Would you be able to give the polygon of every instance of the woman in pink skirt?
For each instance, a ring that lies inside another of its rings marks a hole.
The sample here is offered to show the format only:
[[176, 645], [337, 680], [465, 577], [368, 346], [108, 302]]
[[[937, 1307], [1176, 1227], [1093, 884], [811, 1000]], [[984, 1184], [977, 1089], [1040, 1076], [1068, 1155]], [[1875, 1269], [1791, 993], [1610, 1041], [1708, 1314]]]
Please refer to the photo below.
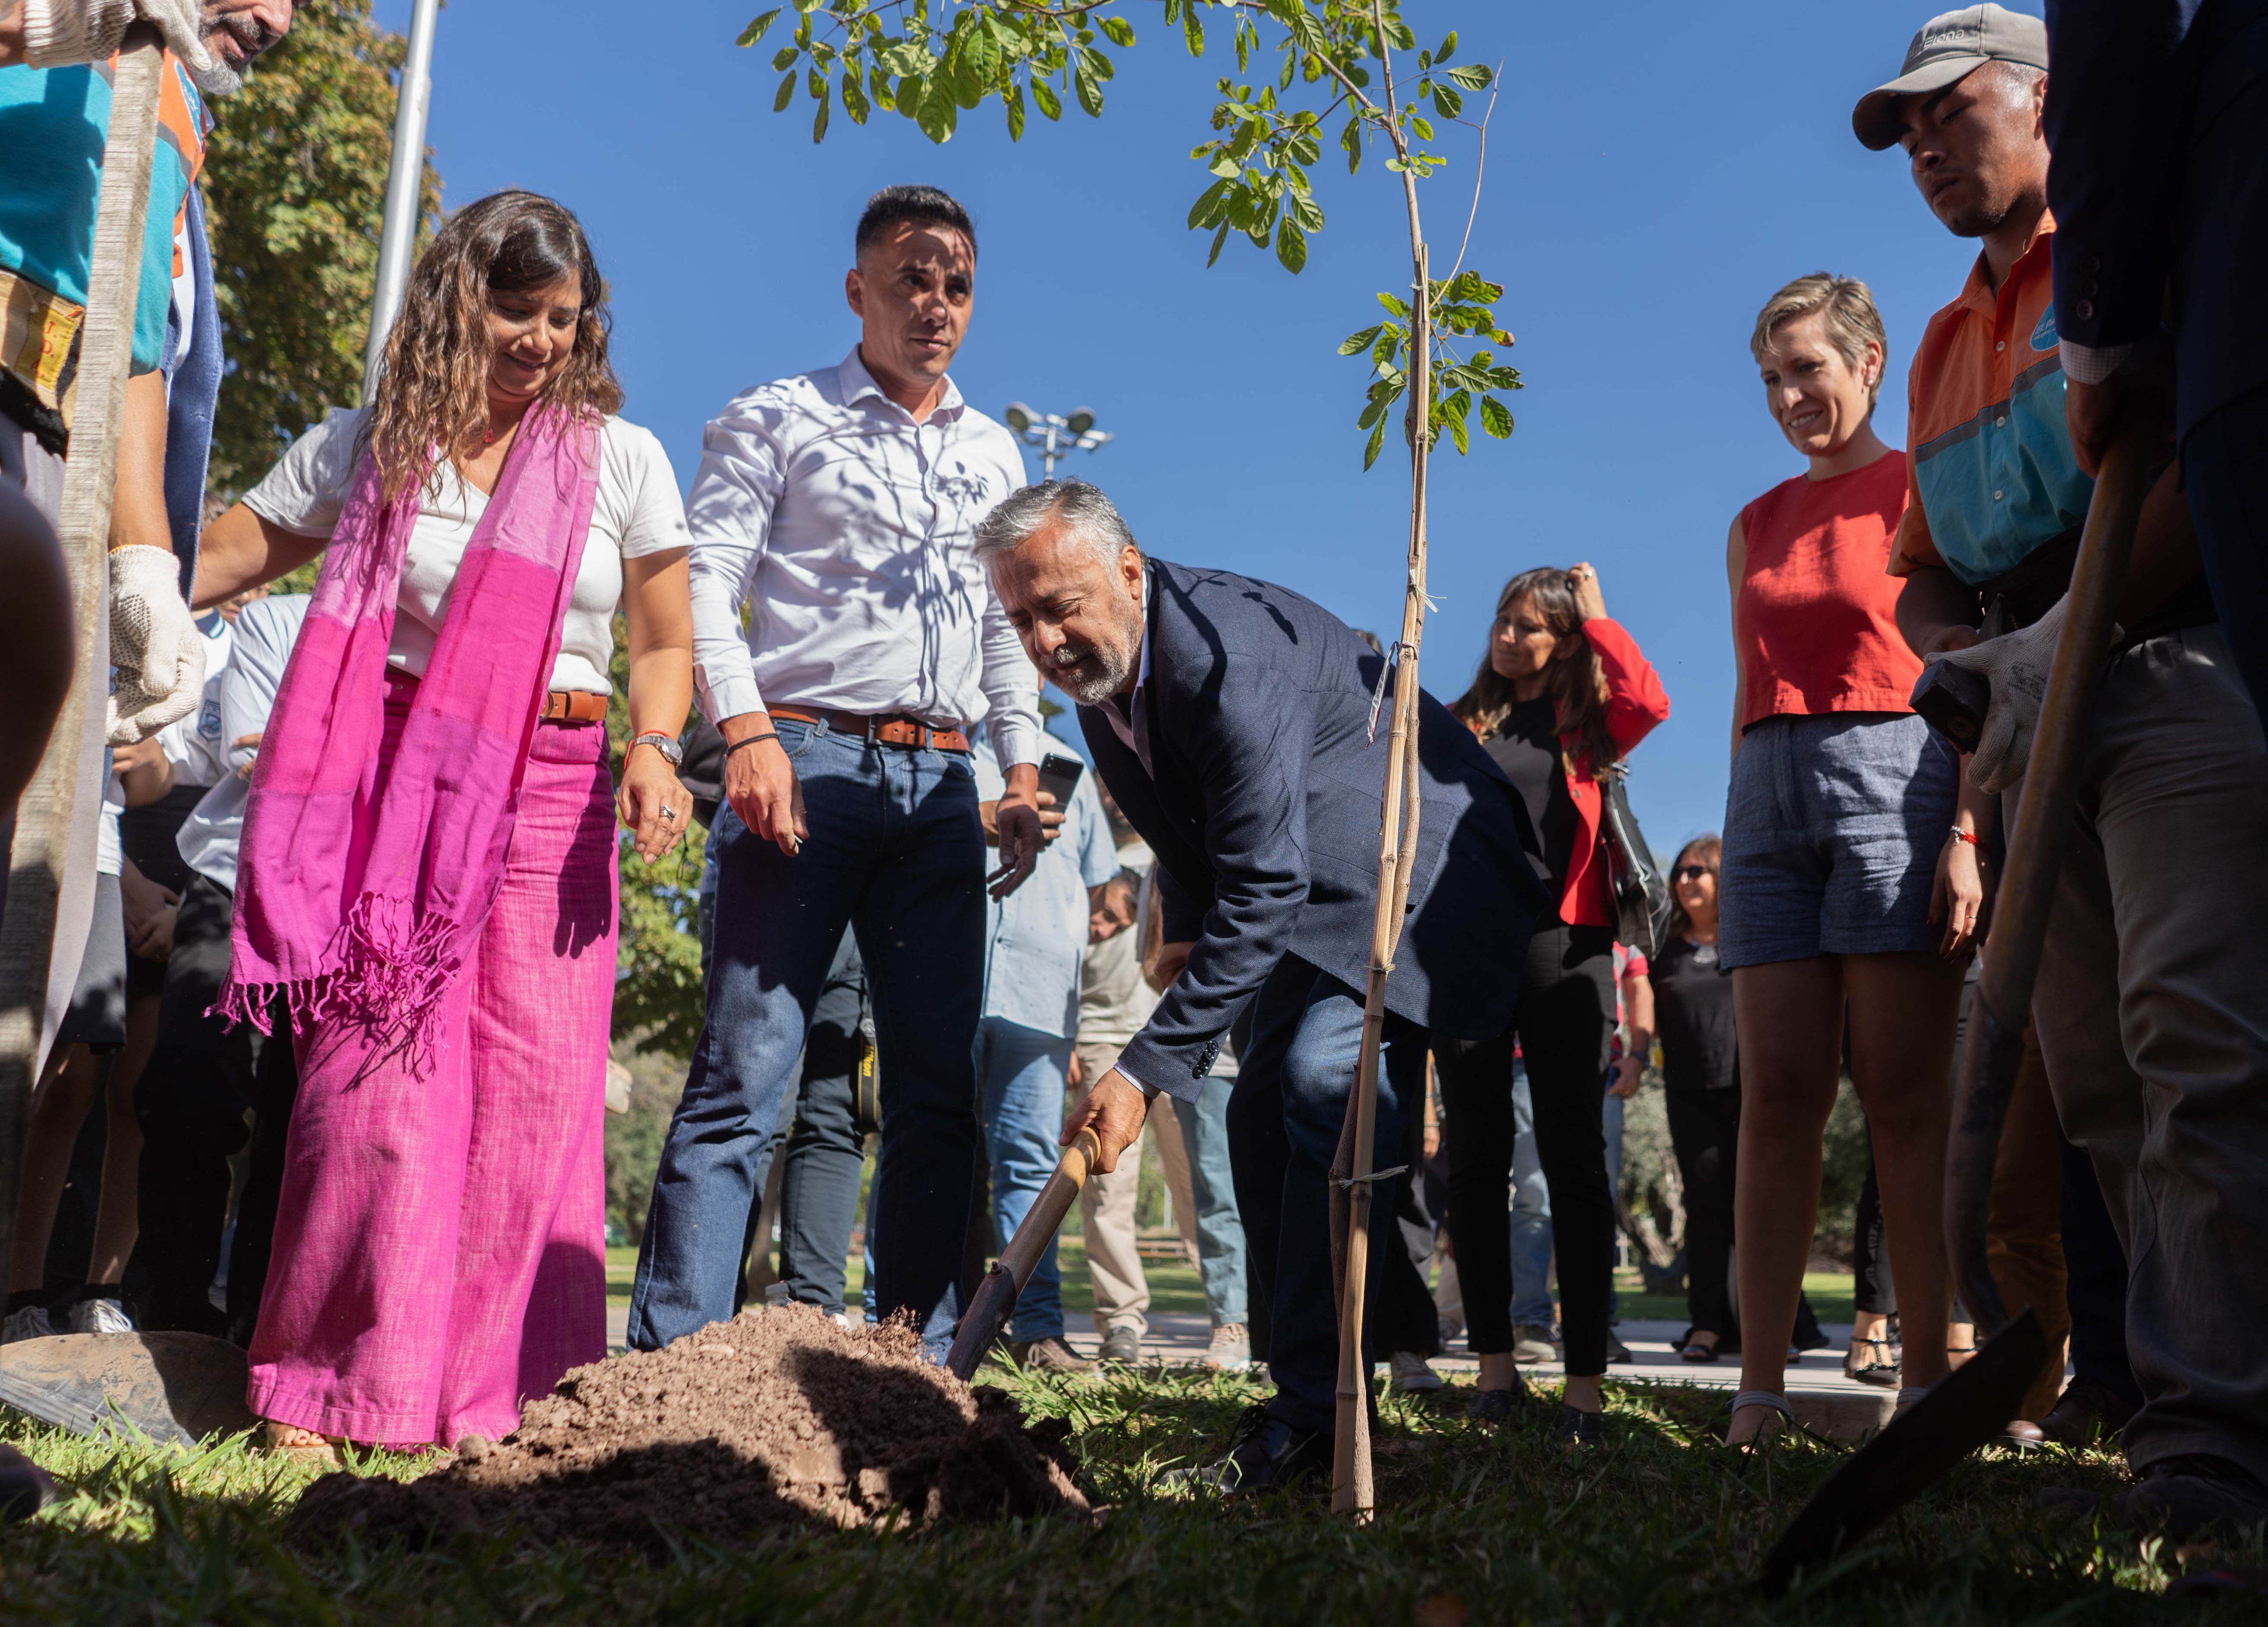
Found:
[[[691, 807], [674, 766], [692, 690], [685, 522], [674, 476], [655, 438], [615, 416], [623, 395], [608, 363], [604, 288], [578, 223], [556, 202], [508, 191], [453, 216], [417, 267], [370, 407], [332, 413], [204, 536], [195, 597], [210, 603], [329, 551], [260, 751], [244, 836], [225, 1012], [261, 1024], [279, 999], [290, 1012], [302, 1074], [248, 1391], [273, 1447], [324, 1454], [337, 1441], [410, 1447], [509, 1432], [524, 1399], [605, 1352], [602, 1105], [616, 946], [616, 815], [649, 861], [674, 845]], [[627, 613], [633, 741], [615, 793], [605, 721], [615, 608]]]

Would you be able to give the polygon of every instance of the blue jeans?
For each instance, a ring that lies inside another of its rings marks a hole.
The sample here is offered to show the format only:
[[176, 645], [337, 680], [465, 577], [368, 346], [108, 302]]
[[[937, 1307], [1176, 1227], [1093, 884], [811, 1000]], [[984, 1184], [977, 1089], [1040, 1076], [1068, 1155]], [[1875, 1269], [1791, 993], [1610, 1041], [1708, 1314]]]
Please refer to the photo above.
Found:
[[1188, 1156], [1197, 1244], [1199, 1273], [1212, 1324], [1215, 1328], [1246, 1323], [1248, 1315], [1245, 1268], [1247, 1237], [1235, 1195], [1227, 1116], [1234, 1081], [1208, 1078], [1196, 1103], [1176, 1097], [1172, 1101]]
[[1513, 1201], [1510, 1220], [1510, 1247], [1513, 1295], [1510, 1313], [1513, 1324], [1550, 1328], [1555, 1320], [1549, 1283], [1554, 1245], [1550, 1196], [1536, 1145], [1531, 1088], [1524, 1062], [1513, 1065], [1513, 1103], [1515, 1136], [1512, 1176]]
[[958, 1285], [977, 1146], [973, 1046], [979, 1017], [985, 922], [984, 858], [973, 769], [966, 755], [873, 745], [818, 725], [778, 718], [774, 723], [799, 780], [811, 835], [792, 859], [721, 809], [716, 831], [718, 884], [707, 1018], [660, 1160], [630, 1308], [629, 1344], [652, 1350], [730, 1315], [749, 1208], [765, 1180], [765, 1152], [844, 925], [854, 930], [867, 972], [877, 1034], [884, 1128], [870, 1216], [880, 1314], [911, 1309], [927, 1343], [941, 1358], [960, 1310]]
[[[1059, 1160], [1066, 1075], [1073, 1042], [989, 1015], [979, 1023], [974, 1064], [983, 1102], [983, 1131], [990, 1171], [990, 1211], [996, 1253], [1014, 1234]], [[1021, 1342], [1061, 1337], [1064, 1332], [1057, 1241], [1051, 1236], [1016, 1305], [1012, 1336]]]
[[[1333, 1279], [1329, 1179], [1360, 1054], [1364, 1004], [1361, 993], [1294, 955], [1285, 954], [1254, 999], [1251, 1041], [1227, 1108], [1238, 1203], [1260, 1270], [1272, 1270], [1269, 1369], [1278, 1388], [1267, 1412], [1296, 1430], [1321, 1432], [1334, 1426], [1338, 1364], [1336, 1288]], [[1388, 1012], [1378, 1092], [1375, 1145], [1389, 1153], [1401, 1145], [1404, 1108], [1424, 1089], [1427, 1031]], [[1399, 1248], [1390, 1184], [1373, 1204], [1368, 1295], [1380, 1296], [1388, 1252]], [[1366, 1324], [1366, 1355], [1382, 1359], [1385, 1352], [1371, 1344], [1373, 1319]]]

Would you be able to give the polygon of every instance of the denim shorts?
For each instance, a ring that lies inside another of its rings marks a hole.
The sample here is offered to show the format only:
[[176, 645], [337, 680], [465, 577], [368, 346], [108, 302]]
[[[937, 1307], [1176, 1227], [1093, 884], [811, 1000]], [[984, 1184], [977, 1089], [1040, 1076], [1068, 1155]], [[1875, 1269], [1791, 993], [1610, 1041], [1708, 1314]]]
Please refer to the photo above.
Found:
[[1933, 951], [1943, 936], [1928, 920], [1935, 865], [1956, 813], [1960, 757], [1918, 714], [1847, 713], [1771, 716], [1747, 730], [1733, 765], [1720, 863], [1720, 961], [1728, 968], [1820, 956]]

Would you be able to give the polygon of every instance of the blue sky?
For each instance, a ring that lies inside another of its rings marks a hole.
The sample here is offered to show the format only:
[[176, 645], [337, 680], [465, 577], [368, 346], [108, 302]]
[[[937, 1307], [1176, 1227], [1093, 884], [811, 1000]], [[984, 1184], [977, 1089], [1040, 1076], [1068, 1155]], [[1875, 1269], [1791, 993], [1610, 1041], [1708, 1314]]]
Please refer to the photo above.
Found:
[[[764, 0], [654, 0], [637, 9], [590, 0], [456, 0], [439, 18], [430, 140], [453, 207], [510, 184], [552, 193], [581, 214], [611, 283], [627, 416], [655, 431], [689, 482], [705, 418], [740, 387], [840, 359], [857, 336], [840, 291], [858, 205], [878, 186], [912, 180], [946, 186], [972, 209], [981, 241], [977, 312], [954, 377], [979, 408], [1092, 406], [1118, 440], [1071, 467], [1110, 491], [1147, 548], [1167, 558], [1239, 570], [1301, 590], [1355, 624], [1386, 630], [1398, 618], [1407, 470], [1389, 454], [1365, 475], [1354, 423], [1365, 379], [1336, 342], [1376, 319], [1373, 291], [1406, 286], [1409, 264], [1394, 177], [1321, 166], [1318, 197], [1329, 217], [1298, 278], [1238, 239], [1206, 270], [1207, 238], [1183, 225], [1205, 177], [1186, 154], [1208, 136], [1214, 78], [1234, 67], [1225, 43], [1193, 62], [1146, 4], [1119, 8], [1138, 28], [1097, 121], [1073, 111], [1010, 144], [997, 107], [968, 114], [943, 149], [892, 114], [811, 144], [809, 102], [775, 116], [767, 55], [732, 43]], [[1668, 687], [1674, 716], [1634, 756], [1631, 796], [1652, 843], [1664, 849], [1721, 821], [1733, 681], [1722, 542], [1739, 507], [1801, 466], [1765, 416], [1746, 343], [1756, 309], [1786, 279], [1819, 269], [1866, 277], [1883, 309], [1894, 354], [1879, 421], [1886, 439], [1904, 444], [1904, 372], [1929, 313], [1955, 295], [1976, 253], [1928, 216], [1896, 153], [1867, 153], [1850, 135], [1851, 104], [1896, 71], [1905, 44], [1937, 4], [1846, 0], [1794, 8], [1742, 0], [1569, 6], [1517, 0], [1405, 0], [1403, 15], [1428, 44], [1454, 26], [1462, 58], [1505, 63], [1468, 263], [1498, 281], [1528, 388], [1512, 398], [1516, 435], [1435, 462], [1426, 685], [1448, 698], [1470, 678], [1501, 582], [1523, 568], [1587, 559]], [[1469, 200], [1473, 147], [1461, 131], [1448, 172], [1421, 191], [1437, 255], [1454, 256]], [[406, 27], [408, 0], [380, 0], [380, 21]]]

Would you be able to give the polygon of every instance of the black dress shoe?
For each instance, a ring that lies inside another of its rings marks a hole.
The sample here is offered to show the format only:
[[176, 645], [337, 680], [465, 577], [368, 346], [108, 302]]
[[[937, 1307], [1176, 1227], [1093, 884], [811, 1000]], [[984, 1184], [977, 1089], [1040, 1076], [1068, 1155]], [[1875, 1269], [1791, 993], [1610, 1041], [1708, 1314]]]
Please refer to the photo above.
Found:
[[2120, 1507], [2129, 1524], [2140, 1530], [2161, 1530], [2179, 1542], [2213, 1529], [2231, 1537], [2268, 1524], [2268, 1486], [2231, 1461], [2205, 1454], [2187, 1454], [2160, 1460], [2146, 1468], [2141, 1483], [2120, 1498]]
[[1212, 1464], [1184, 1472], [1180, 1478], [1189, 1486], [1210, 1488], [1226, 1498], [1285, 1488], [1329, 1469], [1334, 1445], [1323, 1432], [1299, 1431], [1267, 1412], [1265, 1402], [1248, 1408], [1240, 1418], [1224, 1456]]
[[1563, 1402], [1554, 1429], [1555, 1439], [1561, 1444], [1587, 1448], [1602, 1447], [1605, 1443], [1602, 1413], [1584, 1412]]
[[2084, 1378], [2074, 1379], [2039, 1425], [2047, 1441], [2078, 1449], [2116, 1438], [2138, 1410], [2132, 1402], [2098, 1381]]
[[1532, 1402], [1533, 1398], [1523, 1380], [1515, 1373], [1512, 1387], [1502, 1389], [1479, 1389], [1464, 1414], [1469, 1421], [1483, 1425], [1505, 1425], [1516, 1422], [1520, 1414]]

